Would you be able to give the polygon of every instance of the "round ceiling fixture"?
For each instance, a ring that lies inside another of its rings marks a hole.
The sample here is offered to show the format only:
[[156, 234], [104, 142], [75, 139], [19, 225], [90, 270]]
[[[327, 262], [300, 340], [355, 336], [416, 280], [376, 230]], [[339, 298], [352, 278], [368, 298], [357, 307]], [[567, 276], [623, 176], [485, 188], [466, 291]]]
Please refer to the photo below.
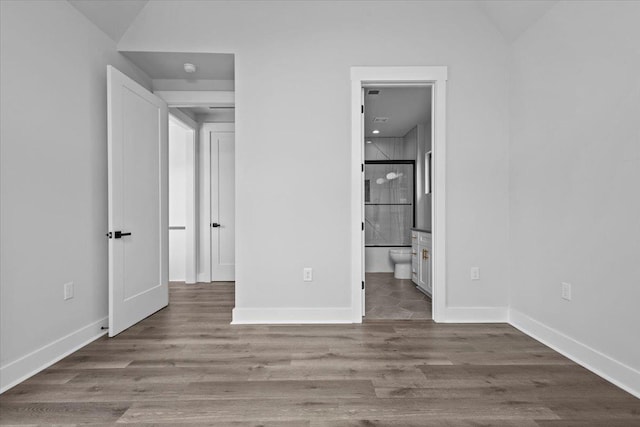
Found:
[[186, 63], [185, 62], [184, 67], [185, 72], [190, 73], [195, 73], [196, 71], [196, 67], [194, 64], [190, 63]]
[[380, 131], [376, 129], [377, 130], [373, 130], [372, 133], [375, 134], [379, 134], [380, 132]]

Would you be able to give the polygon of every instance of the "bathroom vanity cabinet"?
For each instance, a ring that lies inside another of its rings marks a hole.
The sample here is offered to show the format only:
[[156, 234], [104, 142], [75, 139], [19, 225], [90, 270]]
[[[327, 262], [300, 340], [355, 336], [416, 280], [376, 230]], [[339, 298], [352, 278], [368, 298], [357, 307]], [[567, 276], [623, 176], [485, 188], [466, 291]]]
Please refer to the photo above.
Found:
[[432, 242], [432, 235], [429, 231], [417, 229], [412, 229], [411, 233], [412, 245], [412, 281], [424, 292], [431, 296], [432, 294], [432, 276], [431, 272], [432, 266], [431, 260]]

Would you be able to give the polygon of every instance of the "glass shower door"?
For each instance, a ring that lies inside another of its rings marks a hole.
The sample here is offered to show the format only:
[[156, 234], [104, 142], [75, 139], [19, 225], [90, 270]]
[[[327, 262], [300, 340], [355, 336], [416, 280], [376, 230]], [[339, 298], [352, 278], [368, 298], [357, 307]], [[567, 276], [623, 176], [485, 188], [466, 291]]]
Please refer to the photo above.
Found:
[[365, 163], [365, 245], [382, 247], [405, 246], [411, 246], [411, 234], [410, 229], [414, 224], [415, 201], [414, 182], [414, 161], [372, 161]]

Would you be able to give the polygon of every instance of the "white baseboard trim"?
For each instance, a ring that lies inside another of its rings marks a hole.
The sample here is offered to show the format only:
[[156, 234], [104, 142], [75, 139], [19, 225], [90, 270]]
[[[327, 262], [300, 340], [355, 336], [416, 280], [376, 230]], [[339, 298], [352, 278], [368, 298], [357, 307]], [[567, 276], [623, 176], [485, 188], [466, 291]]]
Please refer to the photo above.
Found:
[[312, 323], [319, 324], [353, 323], [353, 312], [351, 307], [346, 307], [342, 308], [234, 308], [233, 311], [231, 324], [235, 325], [242, 324], [308, 324]]
[[438, 313], [437, 323], [508, 323], [508, 311], [506, 307], [447, 307], [444, 313]]
[[640, 399], [640, 371], [624, 364], [566, 335], [561, 332], [542, 323], [514, 309], [509, 310], [509, 323], [521, 331], [610, 382]]
[[198, 273], [196, 278], [197, 282], [202, 283], [207, 283], [211, 282], [209, 275], [204, 273]]
[[0, 394], [15, 386], [74, 352], [107, 333], [107, 330], [101, 330], [101, 326], [107, 325], [108, 317], [105, 317], [99, 320], [81, 328], [38, 349], [20, 358], [0, 367]]

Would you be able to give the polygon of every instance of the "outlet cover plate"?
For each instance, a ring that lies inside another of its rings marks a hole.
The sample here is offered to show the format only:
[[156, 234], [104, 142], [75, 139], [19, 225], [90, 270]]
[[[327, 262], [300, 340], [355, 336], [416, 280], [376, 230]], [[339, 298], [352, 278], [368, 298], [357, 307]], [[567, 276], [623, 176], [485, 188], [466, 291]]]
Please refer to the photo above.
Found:
[[561, 285], [561, 297], [567, 301], [571, 301], [572, 297], [572, 287], [570, 283], [562, 282]]
[[69, 282], [64, 284], [64, 300], [68, 300], [73, 298], [74, 296], [74, 287], [73, 282]]

